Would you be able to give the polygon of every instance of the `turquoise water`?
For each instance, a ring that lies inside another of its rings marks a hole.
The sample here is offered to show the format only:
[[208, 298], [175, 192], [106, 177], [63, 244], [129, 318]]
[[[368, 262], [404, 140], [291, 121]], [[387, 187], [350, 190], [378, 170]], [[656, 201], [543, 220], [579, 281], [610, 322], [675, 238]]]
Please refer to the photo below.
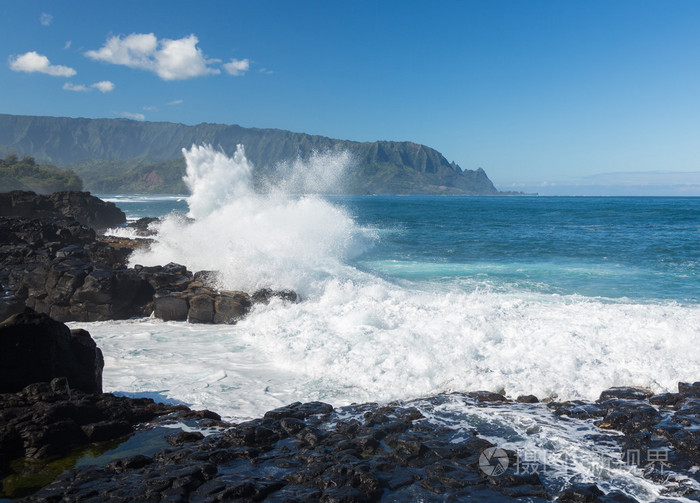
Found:
[[700, 298], [700, 198], [605, 198], [527, 197], [507, 198], [487, 197], [483, 198], [375, 198], [346, 201], [360, 223], [375, 226], [382, 230], [382, 240], [360, 260], [387, 274], [419, 280], [478, 279], [491, 282], [496, 286], [507, 284], [540, 291], [610, 298], [667, 299], [682, 302], [697, 302]]
[[[643, 386], [657, 393], [676, 390], [678, 382], [700, 379], [700, 198], [432, 197], [345, 197], [297, 196], [279, 186], [262, 195], [254, 191], [248, 163], [206, 149], [192, 149], [186, 164], [193, 196], [108, 196], [132, 218], [171, 215], [158, 225], [154, 243], [132, 254], [130, 265], [183, 264], [193, 271], [215, 269], [222, 289], [252, 291], [258, 287], [293, 288], [303, 297], [303, 302], [259, 305], [235, 325], [201, 325], [150, 318], [80, 325], [90, 331], [105, 355], [104, 389], [139, 396], [148, 393], [218, 412], [235, 421], [261, 416], [267, 410], [296, 401], [321, 400], [335, 405], [417, 399], [444, 393], [479, 390], [502, 391], [511, 399], [525, 393], [559, 400], [594, 399], [611, 386]], [[593, 425], [563, 431], [546, 407], [512, 408], [496, 416], [484, 409], [482, 417], [467, 417], [459, 400], [435, 414], [470, 430], [476, 421], [502, 423], [518, 432], [536, 424], [542, 433], [521, 436], [505, 447], [536, 452], [552, 460], [562, 455], [595, 461], [600, 447]], [[654, 501], [664, 488], [635, 474], [615, 472], [608, 482], [643, 501]], [[586, 460], [571, 473], [564, 462], [550, 475], [557, 484], [597, 478]], [[183, 219], [171, 212], [186, 213], [194, 219]]]
[[[375, 231], [375, 238], [365, 252], [351, 260], [354, 265], [385, 276], [417, 282], [448, 283], [468, 289], [487, 287], [498, 290], [520, 289], [537, 292], [614, 299], [628, 298], [643, 301], [674, 301], [685, 304], [700, 302], [700, 198], [602, 197], [375, 197], [330, 197], [329, 201], [344, 208], [358, 225]], [[131, 218], [166, 215], [172, 211], [187, 212], [186, 196], [122, 196], [104, 196], [116, 202]]]

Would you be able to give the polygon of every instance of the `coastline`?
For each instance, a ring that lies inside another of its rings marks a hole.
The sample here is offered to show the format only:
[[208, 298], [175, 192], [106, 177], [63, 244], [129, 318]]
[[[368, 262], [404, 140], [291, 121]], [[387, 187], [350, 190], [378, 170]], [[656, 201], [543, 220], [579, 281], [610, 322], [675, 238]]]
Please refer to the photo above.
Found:
[[[77, 421], [65, 412], [104, 400], [109, 415], [99, 421], [90, 416], [71, 430], [90, 441], [97, 430], [115, 442], [128, 431], [134, 448], [126, 458], [99, 461], [100, 466], [83, 464], [23, 501], [53, 501], [60, 496], [68, 501], [104, 501], [111, 497], [129, 501], [227, 501], [232, 499], [282, 501], [403, 501], [410, 499], [437, 501], [477, 498], [495, 501], [644, 501], [700, 497], [699, 473], [700, 384], [679, 384], [678, 392], [655, 394], [641, 388], [614, 388], [603, 391], [598, 400], [541, 403], [533, 395], [509, 399], [502, 394], [482, 391], [441, 394], [418, 399], [334, 407], [320, 402], [296, 403], [267, 411], [262, 417], [236, 424], [221, 424], [218, 414], [206, 411], [199, 414], [181, 406], [169, 409], [142, 398], [118, 398], [110, 394], [86, 396], [49, 382], [2, 396], [3, 431], [13, 438], [6, 446], [46, 437], [63, 421]], [[193, 273], [178, 264], [127, 269], [125, 261], [135, 242], [100, 238], [92, 229], [62, 217], [44, 216], [44, 220], [4, 217], [3, 234], [10, 237], [2, 252], [4, 277], [15, 282], [3, 281], [5, 311], [20, 310], [28, 304], [49, 314], [64, 313], [68, 319], [111, 319], [142, 315], [155, 309], [157, 299], [167, 299], [169, 310], [179, 312], [178, 319], [213, 322], [225, 295], [230, 308], [276, 296], [290, 304], [297, 300], [284, 292], [225, 293], [207, 284], [211, 271]], [[129, 420], [126, 425], [108, 418], [122, 408], [134, 406], [182, 415], [174, 420], [176, 434], [160, 434], [160, 449], [144, 451], [144, 432], [152, 431], [162, 419]], [[18, 438], [14, 420], [18, 417], [46, 417], [48, 422], [29, 427]], [[119, 285], [127, 278], [129, 295], [121, 295]], [[114, 306], [127, 299], [131, 307], [115, 310]], [[135, 303], [137, 289], [151, 289]], [[221, 320], [230, 323], [244, 319], [237, 315]], [[37, 413], [32, 407], [51, 410], [51, 414]], [[78, 318], [87, 312], [99, 318]], [[264, 312], [271, 315], [276, 303]], [[17, 413], [18, 403], [27, 410]]]
[[[388, 403], [368, 403], [337, 407], [322, 402], [294, 403], [266, 412], [263, 417], [235, 424], [224, 422], [212, 411], [193, 411], [185, 406], [160, 405], [147, 398], [118, 397], [110, 393], [84, 392], [79, 388], [95, 387], [78, 375], [68, 378], [50, 375], [51, 382], [35, 382], [13, 392], [0, 393], [0, 472], [3, 482], [1, 497], [19, 498], [22, 502], [79, 501], [216, 501], [438, 501], [476, 498], [491, 501], [578, 501], [627, 502], [700, 498], [700, 382], [678, 384], [678, 392], [655, 395], [647, 389], [623, 387], [604, 390], [597, 401], [541, 402], [533, 395], [509, 399], [502, 394], [485, 391], [443, 394], [422, 399]], [[0, 324], [0, 338], [7, 343], [29, 330], [50, 340], [56, 330], [69, 334], [66, 326], [29, 310]], [[101, 358], [84, 360], [78, 370], [101, 381], [102, 355], [96, 346], [81, 342], [79, 347], [91, 347]], [[557, 446], [556, 435], [572, 436], [581, 448], [569, 453]], [[18, 344], [3, 352], [3, 358], [17, 359], [28, 353]], [[87, 332], [73, 329], [71, 337], [90, 338]], [[534, 449], [543, 440], [551, 444], [546, 451]], [[70, 360], [75, 349], [55, 357]], [[506, 419], [514, 414], [521, 418], [519, 425]], [[581, 463], [588, 467], [582, 480]]]
[[[501, 394], [484, 391], [444, 394], [422, 399], [390, 403], [368, 403], [335, 408], [322, 402], [294, 403], [266, 412], [263, 417], [235, 424], [222, 422], [216, 413], [155, 404], [151, 399], [118, 397], [108, 393], [88, 394], [72, 389], [58, 377], [49, 383], [35, 383], [13, 394], [0, 394], [3, 434], [0, 445], [12, 445], [12, 431], [35, 447], [25, 455], [34, 460], [2, 460], [4, 496], [20, 496], [22, 502], [77, 501], [202, 501], [434, 501], [476, 499], [491, 501], [587, 501], [610, 502], [661, 501], [700, 497], [700, 475], [696, 469], [700, 461], [700, 383], [679, 383], [679, 392], [656, 395], [642, 388], [614, 388], [603, 391], [598, 401], [542, 402], [532, 395], [509, 399]], [[66, 431], [67, 424], [98, 419], [88, 411], [97, 403], [109, 419], [80, 426], [87, 436], [77, 456], [74, 436], [59, 433], [47, 436], [41, 431]], [[546, 453], [513, 447], [518, 437], [555, 442]], [[582, 447], [576, 453], [556, 449], [556, 435], [577, 435]], [[513, 414], [534, 418], [513, 431], [513, 423], [503, 420]], [[38, 469], [44, 472], [41, 488], [30, 485]], [[578, 465], [588, 465], [588, 477], [582, 477]], [[7, 467], [24, 467], [26, 473], [7, 471]], [[47, 474], [50, 464], [63, 468]], [[621, 488], [634, 491], [635, 498]]]

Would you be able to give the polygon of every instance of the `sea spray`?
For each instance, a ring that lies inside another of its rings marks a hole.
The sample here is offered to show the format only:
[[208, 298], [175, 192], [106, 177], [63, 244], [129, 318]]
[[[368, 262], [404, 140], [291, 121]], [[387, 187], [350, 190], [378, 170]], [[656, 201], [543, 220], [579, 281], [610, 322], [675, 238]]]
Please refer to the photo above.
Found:
[[273, 171], [273, 175], [266, 178], [262, 186], [268, 191], [276, 191], [280, 190], [288, 194], [320, 194], [324, 195], [340, 193], [344, 193], [345, 181], [348, 166], [352, 165], [353, 157], [347, 150], [330, 150], [326, 151], [313, 151], [309, 157], [304, 159], [298, 157], [291, 161], [278, 162]]
[[243, 145], [238, 145], [232, 158], [227, 157], [222, 151], [214, 149], [209, 145], [193, 145], [190, 150], [182, 149], [186, 162], [186, 174], [183, 179], [191, 194], [187, 201], [189, 208], [189, 216], [196, 219], [203, 218], [237, 198], [249, 198], [252, 194], [252, 167], [245, 156]]
[[185, 181], [193, 194], [187, 199], [191, 221], [174, 214], [164, 220], [150, 249], [134, 252], [131, 264], [153, 265], [174, 262], [185, 264], [190, 270], [214, 270], [220, 272], [220, 287], [228, 289], [254, 290], [262, 287], [291, 288], [306, 296], [324, 279], [337, 274], [351, 258], [359, 253], [372, 242], [371, 233], [355, 224], [346, 210], [317, 196], [292, 193], [304, 188], [327, 189], [341, 178], [350, 159], [349, 154], [312, 154], [308, 173], [304, 173], [305, 165], [301, 160], [281, 168], [282, 177], [273, 184], [269, 179], [264, 193], [255, 192], [253, 180], [253, 168], [240, 145], [232, 158], [208, 145], [194, 147], [183, 151], [187, 165]]
[[[364, 198], [349, 201], [360, 219], [377, 228], [382, 236], [366, 254], [356, 255], [367, 241], [367, 231], [350, 217], [350, 211], [315, 196], [293, 196], [278, 188], [261, 195], [252, 190], [248, 177], [235, 178], [244, 188], [227, 191], [225, 202], [191, 224], [170, 217], [163, 225], [152, 263], [180, 261], [193, 270], [223, 268], [229, 285], [270, 284], [297, 288], [305, 295], [302, 303], [259, 306], [237, 325], [197, 328], [187, 324], [151, 322], [96, 327], [94, 334], [117, 360], [104, 375], [114, 390], [167, 390], [167, 396], [214, 408], [232, 417], [253, 417], [274, 405], [297, 400], [325, 400], [337, 405], [354, 401], [408, 399], [445, 392], [482, 389], [565, 399], [594, 399], [608, 386], [646, 386], [657, 392], [674, 390], [678, 381], [697, 381], [700, 357], [695, 349], [700, 343], [700, 308], [699, 303], [567, 294], [561, 281], [588, 289], [607, 280], [613, 286], [626, 276], [637, 280], [641, 289], [657, 283], [656, 295], [669, 294], [668, 281], [679, 282], [675, 270], [660, 273], [649, 258], [621, 262], [631, 251], [630, 231], [640, 232], [622, 211], [602, 227], [589, 225], [611, 213], [584, 211], [592, 203], [510, 199], [488, 200]], [[596, 246], [617, 261], [576, 262], [573, 277], [571, 262], [556, 263], [550, 252], [558, 246], [560, 255], [588, 252], [594, 237]], [[539, 247], [521, 238], [545, 229], [557, 230], [560, 243], [547, 232], [549, 247], [538, 261], [528, 259]], [[661, 219], [661, 237], [645, 229], [647, 240], [660, 239], [679, 223], [662, 209], [645, 218]], [[509, 250], [520, 245], [522, 253], [498, 263], [499, 246]], [[215, 169], [195, 163], [193, 173], [214, 173]], [[480, 253], [452, 258], [460, 246]], [[683, 263], [697, 264], [693, 257], [681, 249]], [[695, 282], [685, 289], [675, 289], [679, 298], [685, 298]], [[574, 206], [561, 214], [549, 210], [567, 204]], [[649, 282], [650, 275], [664, 279], [664, 283]], [[685, 240], [686, 230], [673, 241]], [[478, 219], [474, 208], [484, 208]], [[503, 220], [510, 224], [505, 234]]]
[[[640, 501], [654, 501], [665, 495], [663, 483], [655, 483], [620, 464], [620, 454], [590, 421], [562, 422], [544, 405], [510, 404], [502, 409], [466, 407], [460, 395], [441, 395], [439, 408], [420, 398], [448, 392], [504, 389], [510, 397], [532, 393], [541, 398], [594, 400], [609, 386], [644, 386], [655, 392], [675, 391], [678, 381], [697, 381], [700, 367], [700, 307], [698, 303], [696, 247], [699, 209], [694, 201], [545, 199], [375, 198], [345, 199], [352, 212], [315, 197], [293, 196], [275, 183], [261, 195], [251, 190], [224, 190], [224, 202], [190, 224], [169, 218], [156, 247], [167, 261], [181, 257], [191, 270], [198, 257], [212, 254], [212, 267], [237, 258], [227, 253], [226, 239], [251, 236], [256, 250], [266, 250], [260, 232], [275, 242], [267, 255], [280, 259], [249, 270], [251, 281], [291, 279], [314, 293], [299, 303], [260, 305], [235, 325], [200, 325], [151, 319], [78, 325], [90, 331], [105, 354], [105, 390], [179, 401], [198, 407], [210, 408], [235, 421], [261, 416], [267, 410], [296, 401], [322, 400], [337, 407], [352, 402], [414, 400], [428, 420], [469, 432], [477, 425], [492, 433], [488, 441], [547, 462], [543, 479], [554, 486], [605, 479], [603, 489], [620, 488]], [[367, 238], [365, 229], [351, 218], [351, 213], [381, 234], [367, 254], [356, 254]], [[285, 254], [281, 238], [300, 225], [307, 234], [293, 236], [297, 247]], [[226, 225], [226, 218], [253, 220], [257, 222], [233, 235]], [[243, 263], [229, 274], [238, 281], [251, 265]], [[639, 205], [645, 213], [640, 216], [631, 206]], [[166, 245], [181, 248], [168, 255]], [[619, 289], [624, 280], [635, 287]], [[264, 276], [271, 269], [278, 277]]]

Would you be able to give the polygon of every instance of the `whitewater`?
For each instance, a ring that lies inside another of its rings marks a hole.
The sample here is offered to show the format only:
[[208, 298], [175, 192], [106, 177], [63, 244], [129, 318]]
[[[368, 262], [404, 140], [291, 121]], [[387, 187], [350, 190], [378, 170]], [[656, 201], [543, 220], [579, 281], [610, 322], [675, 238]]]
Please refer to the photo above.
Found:
[[[486, 259], [429, 260], [431, 252], [412, 233], [410, 222], [380, 221], [355, 217], [352, 203], [318, 195], [340, 182], [351, 158], [337, 153], [316, 154], [306, 165], [286, 166], [286, 176], [254, 189], [253, 170], [241, 146], [232, 157], [206, 145], [183, 151], [188, 165], [185, 180], [193, 194], [186, 198], [188, 216], [173, 211], [158, 226], [158, 235], [149, 250], [133, 253], [131, 264], [153, 265], [177, 262], [193, 270], [218, 270], [220, 289], [251, 291], [262, 287], [295, 289], [303, 300], [298, 303], [273, 302], [259, 306], [235, 325], [203, 325], [147, 319], [97, 323], [86, 326], [105, 354], [104, 389], [211, 409], [230, 419], [256, 418], [267, 410], [294, 401], [322, 400], [337, 405], [355, 402], [412, 399], [448, 392], [477, 390], [504, 391], [509, 396], [532, 393], [541, 398], [595, 399], [606, 387], [628, 385], [648, 387], [656, 392], [675, 390], [678, 381], [696, 381], [700, 367], [700, 309], [696, 300], [622, 296], [586, 295], [566, 290], [574, 281], [589, 289], [598, 282], [601, 292], [630, 281], [630, 293], [648, 288], [650, 271], [580, 263], [524, 262], [522, 256], [485, 265]], [[431, 225], [417, 232], [440, 253], [441, 246], [456, 247], [453, 236], [446, 241], [439, 226]], [[422, 248], [421, 257], [414, 250], [399, 257], [395, 243], [412, 239]], [[682, 273], [690, 283], [681, 293], [693, 287], [696, 264], [685, 264]], [[299, 170], [314, 174], [301, 180]], [[162, 202], [163, 198], [147, 198], [145, 202]], [[565, 288], [554, 289], [558, 277]]]
[[[656, 392], [675, 391], [679, 381], [697, 381], [700, 374], [700, 202], [691, 198], [476, 198], [323, 196], [340, 190], [352, 158], [343, 152], [315, 153], [310, 159], [281, 166], [276, 177], [258, 181], [242, 146], [231, 157], [207, 145], [184, 150], [190, 196], [101, 196], [118, 204], [132, 220], [144, 216], [162, 216], [153, 245], [132, 254], [131, 265], [184, 264], [191, 270], [217, 271], [219, 289], [252, 291], [259, 288], [294, 289], [303, 299], [296, 304], [274, 299], [267, 305], [258, 305], [236, 325], [205, 325], [144, 319], [71, 325], [88, 329], [105, 355], [104, 390], [214, 410], [230, 421], [260, 417], [265, 411], [296, 401], [324, 401], [336, 406], [366, 402], [411, 401], [432, 421], [467, 430], [478, 424], [490, 424], [494, 444], [550, 459], [546, 482], [554, 488], [573, 480], [602, 482], [606, 490], [616, 488], [647, 502], [657, 499], [664, 491], [664, 482], [653, 483], [618, 463], [622, 455], [606, 444], [592, 423], [564, 425], [542, 407], [516, 403], [498, 412], [465, 407], [458, 394], [436, 409], [424, 398], [443, 393], [485, 390], [557, 400], [594, 399], [611, 386], [641, 386]], [[123, 228], [111, 231], [118, 235], [131, 235]]]

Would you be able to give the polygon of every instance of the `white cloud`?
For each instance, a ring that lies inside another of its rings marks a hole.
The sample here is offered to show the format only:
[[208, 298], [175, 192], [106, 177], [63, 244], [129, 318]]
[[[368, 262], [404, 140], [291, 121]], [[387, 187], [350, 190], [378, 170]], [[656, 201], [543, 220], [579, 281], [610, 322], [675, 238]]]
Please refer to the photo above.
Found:
[[99, 91], [103, 93], [107, 93], [113, 91], [115, 87], [115, 84], [110, 81], [102, 81], [94, 83], [90, 86], [99, 90]]
[[189, 37], [177, 40], [161, 40], [161, 48], [155, 55], [157, 63], [157, 72], [160, 77], [166, 80], [178, 80], [201, 76], [209, 74], [218, 74], [221, 70], [210, 68], [206, 65], [210, 63], [218, 62], [218, 60], [209, 60], [205, 59], [201, 50], [196, 47], [198, 40], [196, 36], [190, 35]]
[[45, 26], [49, 26], [52, 23], [53, 17], [51, 14], [46, 13], [42, 13], [40, 17], [40, 21], [41, 25]]
[[69, 40], [64, 44], [64, 50], [66, 50], [70, 49], [71, 46], [73, 41]]
[[54, 76], [69, 77], [78, 73], [73, 69], [69, 67], [60, 65], [51, 65], [49, 60], [46, 56], [39, 54], [35, 51], [31, 51], [19, 56], [11, 56], [9, 60], [10, 67], [12, 71], [31, 73], [36, 72], [43, 73]]
[[77, 92], [86, 92], [90, 91], [90, 88], [89, 88], [84, 85], [78, 84], [80, 85], [74, 85], [74, 84], [70, 82], [66, 82], [62, 87], [63, 90], [65, 90]]
[[148, 111], [156, 111], [158, 110], [157, 107], [150, 105], [152, 106], [145, 106], [144, 105], [143, 110]]
[[164, 39], [158, 40], [154, 33], [148, 34], [131, 34], [123, 38], [118, 36], [109, 38], [101, 49], [88, 51], [84, 55], [94, 60], [106, 62], [154, 72], [164, 80], [182, 80], [212, 74], [217, 74], [221, 71], [209, 65], [220, 62], [214, 59], [206, 59], [201, 49], [197, 47], [198, 39], [195, 35], [176, 40]]
[[135, 120], [141, 121], [145, 120], [145, 115], [140, 113], [121, 112], [123, 113], [119, 114], [123, 117]]
[[236, 76], [241, 76], [245, 74], [249, 69], [249, 60], [247, 59], [237, 60], [239, 59], [231, 59], [231, 61], [223, 65], [224, 69], [230, 74]]
[[76, 85], [70, 82], [65, 83], [62, 88], [64, 90], [79, 92], [89, 92], [93, 88], [97, 89], [103, 93], [107, 93], [112, 91], [116, 87], [113, 83], [109, 81], [101, 81], [90, 85], [89, 87], [81, 84]]
[[181, 104], [185, 101], [181, 99], [177, 99], [179, 100], [175, 100], [168, 103], [168, 105], [172, 106]]
[[131, 34], [123, 39], [120, 37], [112, 37], [108, 39], [103, 47], [96, 51], [88, 51], [84, 54], [91, 59], [101, 61], [149, 70], [153, 70], [153, 55], [157, 49], [157, 40], [154, 34]]

